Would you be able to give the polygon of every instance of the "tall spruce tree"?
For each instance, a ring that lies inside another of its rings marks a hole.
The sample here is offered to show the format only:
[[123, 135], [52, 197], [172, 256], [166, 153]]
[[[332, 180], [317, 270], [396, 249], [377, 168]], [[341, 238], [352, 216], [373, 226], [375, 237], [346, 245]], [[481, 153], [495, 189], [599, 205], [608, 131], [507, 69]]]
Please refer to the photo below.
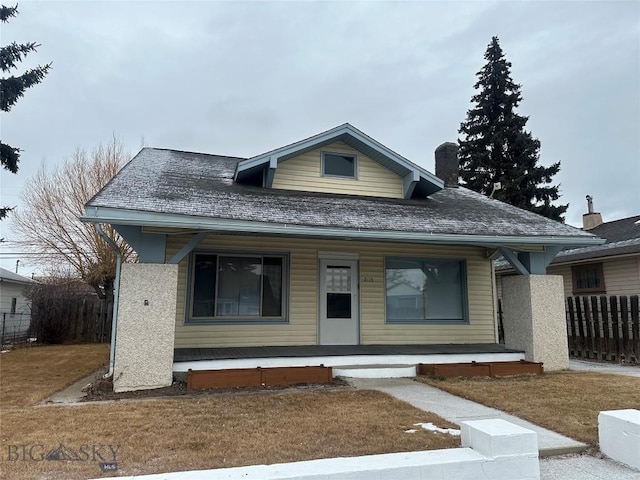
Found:
[[[0, 111], [9, 112], [18, 99], [23, 96], [25, 90], [41, 82], [51, 68], [51, 64], [28, 69], [21, 75], [4, 77], [0, 78]], [[5, 75], [16, 68], [16, 64], [22, 61], [26, 55], [37, 50], [40, 45], [33, 42], [21, 44], [14, 42], [8, 45], [0, 47], [0, 68]], [[13, 173], [17, 173], [20, 153], [20, 149], [0, 141], [0, 161], [3, 168]], [[17, 5], [13, 7], [8, 7], [0, 5], [0, 20], [3, 24], [18, 14]], [[7, 207], [0, 207], [0, 219], [4, 218], [11, 209]]]
[[459, 141], [460, 176], [465, 186], [477, 192], [489, 195], [493, 192], [494, 183], [500, 182], [503, 189], [495, 191], [493, 198], [562, 222], [568, 205], [552, 205], [560, 197], [558, 185], [551, 185], [553, 176], [560, 171], [560, 161], [547, 168], [538, 164], [539, 159], [540, 141], [532, 136], [531, 132], [524, 130], [529, 117], [518, 115], [515, 111], [522, 99], [520, 85], [513, 82], [510, 72], [511, 64], [505, 58], [498, 39], [494, 35], [485, 53], [486, 65], [477, 74], [479, 80], [473, 87], [480, 91], [471, 98], [476, 107], [468, 110], [466, 119], [458, 131], [466, 137]]

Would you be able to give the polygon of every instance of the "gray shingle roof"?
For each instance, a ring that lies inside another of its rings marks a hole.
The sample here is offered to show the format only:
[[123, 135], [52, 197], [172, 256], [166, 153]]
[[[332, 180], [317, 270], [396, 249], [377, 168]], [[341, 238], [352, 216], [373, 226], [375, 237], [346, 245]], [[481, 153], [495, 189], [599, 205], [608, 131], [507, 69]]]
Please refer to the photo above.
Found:
[[[560, 264], [623, 255], [636, 254], [640, 254], [640, 215], [604, 223], [588, 231], [606, 240], [605, 244], [592, 246], [576, 248], [568, 248], [558, 253], [558, 254], [550, 264]], [[506, 260], [502, 259], [496, 262], [496, 271], [507, 271], [513, 269]]]
[[640, 239], [640, 215], [634, 216], [604, 223], [588, 231], [604, 239], [606, 239], [606, 243], [614, 243], [636, 239]]
[[36, 283], [35, 281], [29, 278], [22, 276], [3, 268], [0, 268], [0, 280], [9, 282], [14, 283], [27, 284]]
[[553, 263], [562, 263], [621, 255], [640, 253], [640, 215], [604, 223], [588, 231], [604, 239], [606, 243], [602, 245], [571, 249], [560, 252]]
[[169, 150], [145, 148], [87, 203], [87, 213], [93, 207], [194, 216], [199, 217], [309, 226], [446, 234], [573, 237], [579, 239], [591, 238], [591, 235], [575, 228], [514, 207], [463, 188], [447, 188], [424, 199], [406, 200], [268, 189], [235, 183], [233, 177], [239, 158]]

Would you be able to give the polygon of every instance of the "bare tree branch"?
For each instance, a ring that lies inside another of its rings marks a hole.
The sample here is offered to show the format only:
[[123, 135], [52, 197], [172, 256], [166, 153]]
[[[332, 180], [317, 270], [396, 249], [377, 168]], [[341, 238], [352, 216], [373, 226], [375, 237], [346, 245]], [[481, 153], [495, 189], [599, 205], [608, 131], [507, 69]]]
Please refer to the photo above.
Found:
[[[85, 150], [77, 149], [70, 158], [50, 172], [43, 164], [34, 176], [28, 180], [22, 193], [23, 207], [15, 210], [12, 220], [14, 229], [26, 242], [26, 248], [42, 255], [34, 258], [33, 263], [48, 268], [58, 268], [70, 265], [81, 278], [94, 287], [99, 294], [109, 294], [115, 275], [116, 255], [100, 236], [93, 224], [82, 223], [78, 218], [84, 214], [84, 206], [130, 159], [121, 142], [114, 136], [107, 145], [100, 145], [89, 155]], [[131, 247], [109, 226], [104, 232], [118, 244], [125, 261], [136, 261], [136, 256]]]

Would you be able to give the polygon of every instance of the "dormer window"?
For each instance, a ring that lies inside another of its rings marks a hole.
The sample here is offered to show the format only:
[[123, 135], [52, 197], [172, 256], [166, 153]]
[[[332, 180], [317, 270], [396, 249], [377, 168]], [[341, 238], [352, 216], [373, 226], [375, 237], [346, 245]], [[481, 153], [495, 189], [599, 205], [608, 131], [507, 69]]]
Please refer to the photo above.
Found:
[[322, 152], [322, 176], [328, 176], [355, 179], [357, 170], [357, 160], [356, 155], [348, 154]]

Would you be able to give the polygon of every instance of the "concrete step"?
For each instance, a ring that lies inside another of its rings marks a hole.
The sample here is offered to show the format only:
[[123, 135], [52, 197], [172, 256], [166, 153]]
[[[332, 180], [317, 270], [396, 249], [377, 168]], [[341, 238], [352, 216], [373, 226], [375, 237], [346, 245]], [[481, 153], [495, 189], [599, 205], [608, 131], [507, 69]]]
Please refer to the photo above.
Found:
[[333, 377], [359, 378], [408, 378], [415, 377], [417, 373], [417, 365], [395, 364], [373, 364], [369, 365], [355, 365], [333, 366]]

